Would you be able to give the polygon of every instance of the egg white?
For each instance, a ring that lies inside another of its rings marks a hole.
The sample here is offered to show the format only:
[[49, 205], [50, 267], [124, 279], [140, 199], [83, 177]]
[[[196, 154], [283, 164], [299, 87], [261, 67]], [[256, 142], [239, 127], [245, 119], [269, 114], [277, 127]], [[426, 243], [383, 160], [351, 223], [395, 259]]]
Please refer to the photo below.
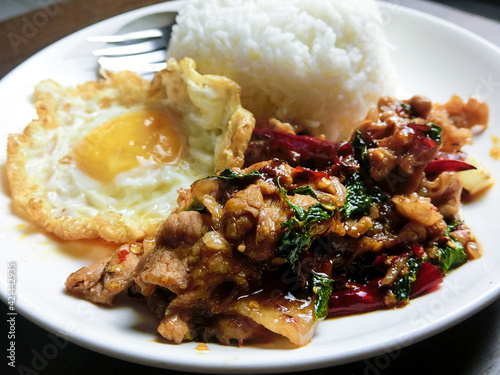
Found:
[[[198, 75], [193, 60], [185, 59], [178, 62], [172, 59], [166, 71], [159, 73], [150, 84], [129, 72], [118, 73], [99, 83], [91, 82], [75, 88], [64, 87], [50, 80], [41, 82], [36, 88], [37, 111], [40, 118], [31, 123], [23, 134], [10, 135], [7, 168], [14, 202], [28, 212], [34, 221], [63, 239], [100, 238], [113, 242], [132, 242], [154, 235], [160, 222], [166, 218], [176, 204], [178, 188], [189, 187], [192, 182], [226, 167], [241, 166], [244, 151], [254, 125], [253, 116], [242, 108], [239, 102], [239, 86], [224, 77], [209, 77]], [[107, 121], [124, 114], [145, 109], [176, 111], [180, 119], [182, 150], [178, 159], [169, 164], [159, 164], [149, 159], [139, 158], [139, 166], [116, 175], [111, 183], [104, 183], [94, 179], [79, 169], [74, 155], [76, 146], [91, 131]], [[244, 140], [235, 145], [232, 141], [236, 138]]]

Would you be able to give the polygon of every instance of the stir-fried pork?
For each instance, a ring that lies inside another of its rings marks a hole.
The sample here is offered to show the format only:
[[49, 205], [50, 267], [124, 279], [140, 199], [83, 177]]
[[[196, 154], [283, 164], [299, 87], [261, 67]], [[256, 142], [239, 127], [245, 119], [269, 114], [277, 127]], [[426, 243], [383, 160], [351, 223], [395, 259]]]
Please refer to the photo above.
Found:
[[455, 96], [446, 105], [435, 105], [422, 96], [405, 101], [383, 97], [347, 142], [335, 142], [294, 134], [295, 126], [271, 120], [256, 129], [247, 151], [244, 169], [227, 170], [195, 182], [190, 188], [179, 190], [178, 207], [164, 222], [157, 234], [154, 248], [137, 244], [124, 245], [109, 258], [73, 273], [66, 282], [67, 289], [98, 303], [110, 304], [116, 295], [130, 287], [133, 294], [141, 296], [159, 321], [158, 332], [173, 344], [189, 340], [217, 340], [224, 344], [242, 343], [279, 333], [298, 346], [309, 342], [322, 318], [403, 305], [413, 297], [434, 289], [448, 271], [481, 254], [472, 234], [459, 217], [462, 184], [458, 172], [473, 167], [465, 162], [461, 147], [470, 142], [473, 126], [486, 127], [488, 114], [486, 105], [473, 99], [465, 103]]

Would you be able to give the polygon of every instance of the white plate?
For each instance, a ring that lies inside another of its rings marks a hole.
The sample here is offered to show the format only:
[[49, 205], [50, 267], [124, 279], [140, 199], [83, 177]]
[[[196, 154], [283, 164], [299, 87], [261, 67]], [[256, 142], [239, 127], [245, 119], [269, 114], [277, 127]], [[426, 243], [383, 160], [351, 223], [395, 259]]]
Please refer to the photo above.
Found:
[[[447, 277], [438, 291], [414, 300], [404, 309], [377, 312], [322, 322], [311, 344], [297, 350], [278, 345], [239, 348], [208, 344], [209, 351], [196, 351], [196, 343], [173, 345], [161, 342], [155, 333], [156, 324], [140, 304], [121, 297], [114, 308], [101, 308], [64, 293], [64, 281], [70, 273], [99, 259], [109, 248], [85, 251], [85, 247], [55, 241], [12, 212], [8, 195], [8, 185], [4, 176], [0, 198], [0, 290], [3, 301], [7, 298], [7, 265], [13, 261], [17, 266], [17, 310], [43, 328], [57, 333], [75, 343], [108, 355], [153, 366], [187, 371], [256, 373], [263, 372], [285, 372], [339, 364], [398, 349], [437, 333], [470, 316], [496, 299], [500, 294], [500, 254], [497, 237], [500, 232], [500, 222], [497, 217], [500, 207], [500, 186], [495, 186], [483, 199], [464, 207], [464, 217], [484, 247], [484, 255], [481, 259], [467, 264]], [[492, 145], [490, 134], [499, 133], [500, 73], [500, 50], [472, 34], [436, 18], [398, 6], [380, 4], [389, 39], [395, 46], [393, 53], [403, 92], [408, 95], [423, 94], [437, 101], [446, 101], [452, 93], [465, 97], [476, 93], [491, 104], [491, 129], [476, 139], [469, 151], [484, 163], [497, 178], [500, 174], [499, 164], [488, 155]], [[175, 9], [179, 3], [169, 2], [134, 11], [94, 25], [63, 39], [32, 57], [0, 81], [0, 147], [2, 151], [0, 165], [4, 166], [7, 132], [20, 132], [35, 115], [30, 98], [34, 85], [42, 79], [51, 78], [65, 85], [76, 84], [96, 77], [96, 64], [85, 38], [89, 35], [112, 34], [133, 20], [148, 14]]]

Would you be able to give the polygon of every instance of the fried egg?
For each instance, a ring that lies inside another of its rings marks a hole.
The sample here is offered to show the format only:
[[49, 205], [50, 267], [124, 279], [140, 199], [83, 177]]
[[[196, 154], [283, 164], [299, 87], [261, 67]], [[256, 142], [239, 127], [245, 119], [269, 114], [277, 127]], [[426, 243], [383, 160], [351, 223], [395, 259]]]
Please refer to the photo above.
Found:
[[35, 89], [35, 101], [38, 118], [29, 124], [23, 134], [9, 135], [7, 170], [14, 204], [24, 210], [34, 222], [62, 239], [101, 239], [118, 243], [138, 241], [155, 234], [158, 226], [176, 205], [178, 188], [189, 186], [194, 181], [228, 167], [237, 167], [243, 164], [244, 153], [255, 123], [253, 115], [241, 107], [239, 96], [240, 88], [236, 83], [224, 77], [197, 74], [194, 60], [186, 58], [179, 61], [169, 59], [165, 70], [158, 73], [150, 83], [130, 71], [113, 74], [100, 81], [88, 82], [76, 87], [64, 87], [51, 80], [41, 82]]

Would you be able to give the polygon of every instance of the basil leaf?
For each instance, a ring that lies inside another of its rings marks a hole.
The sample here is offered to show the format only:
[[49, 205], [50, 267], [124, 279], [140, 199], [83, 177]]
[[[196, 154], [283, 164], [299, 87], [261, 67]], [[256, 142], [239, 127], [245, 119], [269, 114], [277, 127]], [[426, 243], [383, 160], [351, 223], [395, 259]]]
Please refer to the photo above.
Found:
[[208, 210], [202, 201], [196, 196], [193, 199], [193, 200], [189, 206], [187, 207], [186, 211], [196, 211], [202, 213], [206, 213], [209, 211]]
[[281, 186], [280, 181], [279, 183], [280, 179], [279, 176], [276, 181], [278, 187], [280, 192], [281, 197], [284, 199], [288, 206], [294, 210], [301, 221], [304, 220], [306, 214], [304, 210], [299, 206], [292, 203], [288, 198], [288, 194], [287, 190], [283, 187]]
[[317, 193], [316, 192], [311, 186], [312, 185], [309, 185], [305, 186], [299, 187], [290, 191], [289, 194], [292, 195], [296, 194], [307, 195], [311, 196], [317, 199], [318, 197]]
[[[306, 249], [309, 248], [312, 242], [312, 238], [310, 234], [302, 230], [300, 223], [295, 217], [282, 224], [286, 228], [278, 240], [277, 249], [278, 255], [285, 259], [291, 266], [294, 271], [298, 273], [298, 267], [300, 254]], [[297, 226], [300, 228], [295, 228]]]
[[460, 222], [455, 222], [448, 225], [446, 234], [449, 238], [449, 240], [445, 247], [439, 249], [438, 255], [440, 264], [439, 263], [439, 267], [442, 273], [446, 273], [450, 270], [459, 266], [466, 262], [468, 258], [462, 243], [455, 238], [450, 233], [458, 228], [462, 223]]
[[394, 293], [397, 301], [408, 301], [410, 297], [411, 291], [411, 284], [416, 280], [417, 276], [416, 276], [419, 264], [414, 258], [410, 258], [407, 263], [408, 268], [404, 276], [397, 281], [396, 286]]
[[414, 117], [415, 116], [414, 112], [415, 113], [413, 106], [407, 103], [401, 102], [399, 103], [401, 107], [410, 117]]
[[217, 175], [208, 176], [207, 178], [215, 178], [225, 180], [239, 180], [252, 179], [260, 177], [262, 177], [261, 173], [257, 171], [253, 171], [247, 174], [242, 174], [234, 171], [229, 168], [227, 168], [221, 172]]
[[433, 123], [426, 124], [430, 126], [430, 129], [426, 132], [425, 133], [429, 138], [440, 144], [442, 143], [442, 128], [439, 126]]
[[364, 184], [359, 173], [354, 173], [348, 178], [344, 184], [346, 191], [346, 198], [344, 204], [340, 209], [340, 211], [344, 219], [347, 219], [355, 217], [360, 217], [370, 213], [370, 209], [373, 204], [382, 202], [385, 198], [383, 193], [378, 188], [368, 189]]
[[447, 229], [446, 234], [447, 235], [449, 236], [449, 234], [457, 229], [463, 223], [460, 221], [455, 221], [457, 222], [453, 222], [447, 225]]
[[368, 147], [367, 143], [363, 140], [361, 131], [357, 129], [353, 137], [351, 144], [354, 150], [354, 154], [359, 161], [361, 166], [367, 171], [369, 170], [370, 166], [368, 155]]
[[281, 196], [285, 200], [289, 207], [295, 211], [296, 215], [282, 224], [282, 228], [285, 229], [278, 240], [277, 247], [278, 255], [285, 259], [294, 271], [298, 273], [299, 269], [299, 258], [301, 253], [309, 248], [313, 239], [310, 233], [310, 228], [312, 224], [326, 220], [334, 216], [335, 212], [335, 207], [324, 205], [318, 202], [313, 205], [306, 211], [301, 207], [292, 203], [288, 198], [288, 193], [286, 189], [281, 186], [278, 178], [276, 182], [280, 191]]
[[450, 236], [450, 241], [453, 245], [447, 245], [439, 250], [440, 270], [444, 273], [463, 264], [468, 260], [467, 255], [462, 244], [452, 236]]
[[324, 221], [334, 216], [335, 212], [335, 208], [331, 206], [328, 206], [320, 203], [316, 203], [311, 206], [306, 213], [304, 220], [305, 225], [308, 226], [316, 222]]
[[333, 289], [333, 280], [329, 278], [312, 271], [311, 276], [312, 290], [316, 297], [314, 302], [315, 312], [315, 316], [317, 320], [326, 318], [328, 314], [328, 305], [329, 299]]

